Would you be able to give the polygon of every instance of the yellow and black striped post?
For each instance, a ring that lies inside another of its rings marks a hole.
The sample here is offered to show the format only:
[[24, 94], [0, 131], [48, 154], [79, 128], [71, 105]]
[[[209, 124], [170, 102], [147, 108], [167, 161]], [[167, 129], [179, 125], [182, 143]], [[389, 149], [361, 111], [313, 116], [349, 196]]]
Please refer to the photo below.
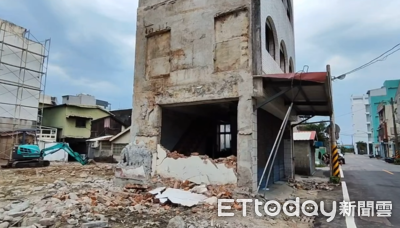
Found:
[[332, 176], [335, 177], [340, 177], [339, 162], [339, 156], [338, 149], [336, 143], [334, 143], [332, 147], [332, 156], [331, 160], [332, 164]]

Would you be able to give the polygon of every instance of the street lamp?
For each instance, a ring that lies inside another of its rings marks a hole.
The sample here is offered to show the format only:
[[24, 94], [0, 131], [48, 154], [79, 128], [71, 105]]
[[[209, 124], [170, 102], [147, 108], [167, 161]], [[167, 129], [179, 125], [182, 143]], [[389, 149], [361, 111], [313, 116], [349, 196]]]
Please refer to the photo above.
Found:
[[341, 80], [345, 79], [346, 75], [347, 74], [343, 74], [338, 76], [334, 76], [330, 79], [333, 81], [337, 79], [340, 80]]

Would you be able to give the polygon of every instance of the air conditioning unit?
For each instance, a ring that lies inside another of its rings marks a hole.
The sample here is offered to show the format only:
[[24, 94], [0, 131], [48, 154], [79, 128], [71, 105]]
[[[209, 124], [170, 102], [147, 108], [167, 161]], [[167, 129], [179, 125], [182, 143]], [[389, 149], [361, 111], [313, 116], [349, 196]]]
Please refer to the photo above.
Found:
[[93, 141], [95, 142], [91, 142], [91, 148], [98, 148], [99, 146], [99, 142], [97, 141]]

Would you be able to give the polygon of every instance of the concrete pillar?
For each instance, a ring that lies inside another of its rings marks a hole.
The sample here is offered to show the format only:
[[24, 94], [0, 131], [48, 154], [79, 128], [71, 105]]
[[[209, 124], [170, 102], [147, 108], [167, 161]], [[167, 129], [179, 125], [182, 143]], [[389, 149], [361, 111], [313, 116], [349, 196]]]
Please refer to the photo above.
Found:
[[255, 192], [257, 189], [257, 112], [253, 111], [256, 102], [250, 97], [241, 96], [239, 100], [238, 109], [238, 116], [237, 120], [238, 124], [237, 147], [237, 157], [238, 187], [244, 187], [249, 188], [250, 192]]
[[157, 145], [160, 141], [161, 135], [161, 131], [162, 111], [161, 107], [157, 105], [152, 106], [147, 104], [152, 104], [150, 98], [142, 96], [140, 101], [144, 104], [146, 104], [142, 106], [142, 109], [138, 108], [134, 108], [132, 112], [132, 123], [131, 132], [132, 142], [135, 141], [138, 143], [141, 141], [146, 144], [146, 148], [154, 153], [157, 149]]

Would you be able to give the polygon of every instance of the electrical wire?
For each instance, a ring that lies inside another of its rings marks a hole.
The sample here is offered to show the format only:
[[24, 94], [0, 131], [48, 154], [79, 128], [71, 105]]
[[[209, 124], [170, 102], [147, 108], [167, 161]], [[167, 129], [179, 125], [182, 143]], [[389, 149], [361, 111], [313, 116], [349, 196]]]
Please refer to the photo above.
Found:
[[[299, 94], [301, 89], [302, 79], [302, 75], [303, 73], [307, 73], [309, 68], [309, 66], [308, 65], [304, 65], [302, 70], [299, 71], [295, 73], [295, 74], [291, 81], [291, 86], [292, 92], [291, 90], [292, 96], [292, 101], [293, 103]], [[294, 89], [294, 82], [296, 75], [299, 75], [300, 77], [299, 79], [300, 83], [298, 87], [298, 90], [296, 95], [294, 97], [293, 87]]]
[[[388, 57], [393, 54], [400, 50], [400, 48], [396, 49], [396, 48], [400, 46], [400, 42], [399, 44], [397, 44], [387, 51], [383, 53], [377, 57], [373, 59], [367, 63], [352, 70], [346, 73], [343, 74], [346, 75], [347, 75], [355, 72], [365, 68], [377, 62], [381, 61], [385, 61], [387, 58]], [[395, 51], [391, 52], [390, 51], [394, 50]], [[391, 53], [387, 54], [389, 51]], [[384, 56], [386, 54], [388, 55]], [[382, 58], [384, 59], [381, 59]]]
[[352, 111], [348, 113], [342, 114], [334, 117], [336, 118], [349, 115], [354, 113], [362, 111], [366, 111], [365, 108], [360, 109], [355, 111]]

